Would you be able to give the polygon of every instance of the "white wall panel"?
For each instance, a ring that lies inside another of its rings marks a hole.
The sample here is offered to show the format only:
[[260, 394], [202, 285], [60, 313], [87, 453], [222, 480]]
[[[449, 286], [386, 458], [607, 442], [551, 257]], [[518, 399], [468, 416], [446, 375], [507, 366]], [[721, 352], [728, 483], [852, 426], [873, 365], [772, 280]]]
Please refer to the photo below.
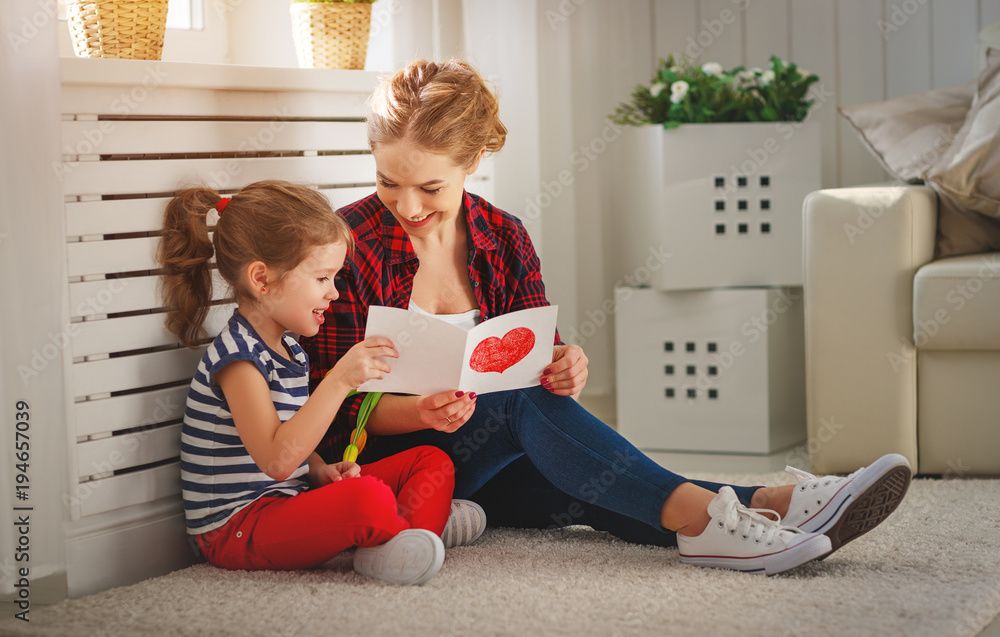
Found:
[[64, 193], [80, 195], [100, 195], [108, 193], [157, 193], [170, 192], [201, 183], [217, 190], [234, 190], [254, 181], [269, 179], [283, 179], [316, 185], [359, 184], [374, 181], [374, 160], [370, 154], [362, 155], [334, 155], [315, 157], [214, 158], [206, 159], [170, 159], [151, 161], [85, 161], [65, 163], [66, 175], [64, 185]]
[[775, 55], [785, 60], [789, 59], [790, 44], [789, 29], [789, 0], [755, 0], [747, 5], [745, 12], [745, 49], [744, 66], [767, 68], [770, 56]]
[[694, 55], [699, 49], [696, 38], [699, 29], [698, 24], [699, 4], [698, 0], [654, 0], [652, 6], [654, 27], [653, 52], [656, 60], [665, 59], [672, 54], [683, 54]]
[[131, 433], [84, 442], [77, 445], [79, 478], [84, 479], [94, 475], [101, 475], [172, 459], [179, 457], [180, 451], [181, 427], [180, 423], [152, 429], [146, 429]]
[[71, 371], [76, 398], [137, 389], [190, 379], [202, 356], [204, 348], [196, 350], [184, 348], [152, 353], [105, 359], [74, 364]]
[[[885, 53], [884, 41], [878, 26], [883, 17], [883, 3], [867, 0], [838, 0], [835, 28], [838, 34], [838, 104], [847, 105], [875, 102], [885, 99], [884, 57]], [[839, 124], [840, 152], [840, 186], [869, 183], [886, 179], [881, 168], [868, 150], [861, 144], [855, 131], [841, 120]]]
[[973, 79], [977, 73], [977, 62], [974, 48], [965, 44], [975, 42], [979, 30], [978, 17], [978, 0], [930, 0], [931, 24], [931, 42], [929, 47], [932, 52], [932, 84], [934, 88], [950, 86]]
[[71, 237], [151, 231], [162, 227], [164, 211], [169, 198], [139, 198], [135, 199], [113, 200], [96, 199], [89, 201], [66, 203], [66, 236]]
[[[162, 306], [160, 291], [160, 277], [156, 275], [74, 282], [69, 285], [70, 316], [74, 318], [158, 308]], [[219, 274], [217, 270], [213, 270], [213, 300], [221, 300], [232, 296], [228, 286]]]
[[[539, 184], [558, 178], [562, 171], [574, 168], [570, 161], [575, 150], [572, 114], [575, 110], [573, 66], [577, 62], [572, 47], [571, 29], [566, 25], [553, 29], [545, 16], [559, 16], [560, 0], [538, 0], [539, 17], [537, 28], [539, 57], [547, 62], [539, 65], [538, 76], [540, 91], [544, 98], [539, 101], [539, 155], [540, 167]], [[578, 254], [583, 247], [576, 239], [576, 187], [567, 187], [555, 199], [541, 188], [521, 206], [525, 213], [537, 216], [541, 222], [543, 235], [560, 239], [546, 242], [540, 254], [548, 301], [559, 306], [558, 324], [564, 333], [567, 325], [576, 325], [579, 302], [576, 285]]]
[[996, 0], [979, 0], [980, 9], [980, 29], [996, 23], [1000, 23], [1000, 1]]
[[161, 498], [179, 495], [181, 490], [179, 463], [169, 463], [152, 468], [87, 482], [80, 484], [77, 491], [82, 515], [91, 516], [139, 504], [152, 502]]
[[[88, 321], [78, 324], [72, 344], [73, 357], [82, 357], [174, 345], [180, 340], [166, 329], [163, 312], [133, 316]], [[204, 326], [207, 336], [213, 337], [219, 334], [225, 327], [235, 308], [235, 304], [225, 304], [211, 307], [205, 319]]]
[[932, 60], [931, 7], [929, 2], [906, 4], [907, 9], [903, 9], [901, 4], [888, 0], [884, 0], [884, 12], [880, 30], [885, 46], [885, 69], [886, 99], [925, 91], [931, 89]]
[[77, 435], [81, 437], [104, 434], [123, 429], [131, 429], [137, 427], [148, 427], [182, 418], [189, 386], [186, 384], [153, 391], [79, 402], [74, 405], [77, 427]]
[[834, 2], [816, 2], [812, 0], [790, 0], [791, 15], [789, 33], [790, 38], [789, 59], [795, 62], [802, 68], [817, 75], [820, 79], [813, 87], [814, 103], [809, 115], [810, 120], [819, 121], [821, 130], [822, 182], [825, 187], [831, 187], [839, 183], [838, 140], [837, 86], [836, 39], [837, 32], [835, 28], [836, 8]]
[[300, 151], [352, 151], [368, 149], [365, 124], [361, 122], [301, 121], [287, 121], [276, 115], [272, 119], [251, 121], [191, 121], [184, 124], [186, 135], [177, 136], [177, 120], [136, 120], [62, 121], [64, 146], [76, 149], [89, 144], [92, 152], [70, 154], [126, 154], [130, 155], [179, 153], [188, 154], [198, 153]]
[[727, 0], [699, 0], [699, 21], [695, 38], [703, 48], [701, 55], [694, 58], [699, 65], [712, 60], [728, 68], [742, 64], [744, 60], [744, 42], [743, 33], [745, 16], [740, 4]]

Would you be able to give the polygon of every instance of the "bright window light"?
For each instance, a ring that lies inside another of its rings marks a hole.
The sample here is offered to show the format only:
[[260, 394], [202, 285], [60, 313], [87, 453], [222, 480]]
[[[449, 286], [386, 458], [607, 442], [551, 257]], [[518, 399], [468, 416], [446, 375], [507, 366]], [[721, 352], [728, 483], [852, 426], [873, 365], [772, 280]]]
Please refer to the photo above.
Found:
[[204, 27], [204, 0], [169, 0], [168, 7], [167, 28], [187, 30], [202, 30]]

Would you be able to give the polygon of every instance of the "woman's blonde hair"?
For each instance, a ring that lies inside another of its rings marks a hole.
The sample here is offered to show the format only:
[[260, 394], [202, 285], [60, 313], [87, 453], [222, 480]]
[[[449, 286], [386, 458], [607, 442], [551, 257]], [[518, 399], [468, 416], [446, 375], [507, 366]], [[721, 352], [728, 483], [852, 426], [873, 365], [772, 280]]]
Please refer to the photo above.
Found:
[[302, 262], [311, 248], [332, 243], [344, 244], [350, 249], [353, 245], [353, 235], [345, 221], [333, 211], [325, 196], [313, 188], [284, 181], [260, 181], [248, 185], [234, 195], [224, 208], [212, 233], [208, 223], [208, 213], [218, 205], [223, 197], [211, 188], [197, 187], [180, 191], [166, 206], [162, 239], [158, 248], [157, 259], [162, 270], [162, 289], [166, 310], [165, 326], [189, 347], [195, 347], [208, 336], [203, 326], [212, 298], [212, 269], [210, 261], [214, 255], [219, 272], [239, 301], [254, 302], [254, 297], [242, 276], [245, 267], [256, 261], [262, 262], [282, 276]]
[[414, 143], [431, 152], [447, 156], [459, 166], [466, 167], [472, 164], [483, 149], [491, 153], [499, 151], [505, 143], [507, 129], [500, 120], [498, 101], [473, 66], [459, 60], [451, 59], [440, 64], [418, 59], [384, 81], [378, 86], [369, 100], [370, 114], [367, 120], [369, 146], [374, 150], [379, 145], [402, 141]]

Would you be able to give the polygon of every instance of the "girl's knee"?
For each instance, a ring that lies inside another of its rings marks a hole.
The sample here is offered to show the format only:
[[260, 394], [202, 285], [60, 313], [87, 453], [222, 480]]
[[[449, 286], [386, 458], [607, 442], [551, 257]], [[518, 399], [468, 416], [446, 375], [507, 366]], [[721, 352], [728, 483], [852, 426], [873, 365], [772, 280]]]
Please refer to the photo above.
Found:
[[449, 455], [438, 447], [427, 445], [414, 447], [412, 450], [415, 456], [415, 462], [423, 467], [444, 468], [450, 468], [453, 473], [454, 468], [453, 463]]
[[379, 478], [372, 476], [360, 476], [336, 483], [341, 490], [335, 503], [330, 504], [338, 509], [337, 513], [373, 521], [384, 519], [393, 519], [397, 513], [396, 497], [391, 488]]
[[454, 485], [455, 468], [451, 457], [441, 449], [431, 446], [419, 446], [412, 450], [417, 454], [413, 465], [415, 470], [432, 473], [435, 477], [434, 482], [443, 485]]

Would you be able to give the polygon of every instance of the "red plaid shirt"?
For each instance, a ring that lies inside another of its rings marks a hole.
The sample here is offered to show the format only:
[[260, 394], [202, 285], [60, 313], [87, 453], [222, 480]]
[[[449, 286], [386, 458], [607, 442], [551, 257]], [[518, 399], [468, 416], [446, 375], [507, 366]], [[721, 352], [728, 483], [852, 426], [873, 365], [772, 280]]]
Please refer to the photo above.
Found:
[[[408, 236], [375, 193], [338, 211], [353, 229], [356, 245], [341, 273], [340, 296], [326, 313], [326, 319], [316, 337], [301, 338], [301, 344], [309, 356], [313, 389], [349, 348], [363, 340], [369, 305], [407, 308], [419, 262]], [[470, 248], [468, 262], [469, 277], [480, 308], [482, 320], [521, 309], [548, 305], [540, 272], [540, 261], [520, 220], [476, 196], [465, 192], [463, 206], [466, 213]], [[329, 462], [339, 459], [356, 422], [362, 396], [356, 395], [345, 401], [318, 449], [319, 453]]]

